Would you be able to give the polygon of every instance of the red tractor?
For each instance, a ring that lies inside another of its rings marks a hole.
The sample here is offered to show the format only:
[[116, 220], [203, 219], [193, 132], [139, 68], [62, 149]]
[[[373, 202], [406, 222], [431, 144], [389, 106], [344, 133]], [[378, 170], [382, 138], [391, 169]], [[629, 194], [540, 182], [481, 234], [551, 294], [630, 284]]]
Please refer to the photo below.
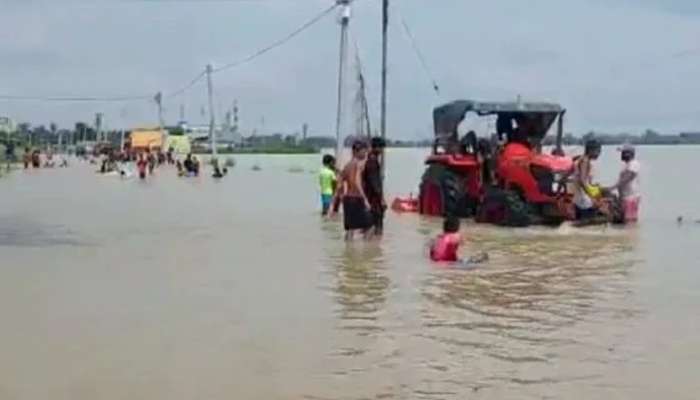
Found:
[[[444, 216], [475, 217], [477, 221], [493, 223], [506, 226], [527, 226], [533, 224], [557, 224], [573, 218], [572, 196], [569, 192], [567, 182], [573, 171], [573, 159], [564, 156], [561, 144], [565, 110], [556, 104], [515, 102], [491, 103], [461, 100], [436, 108], [433, 113], [435, 136], [433, 151], [426, 161], [427, 167], [422, 179], [417, 211], [425, 215]], [[475, 132], [468, 132], [460, 138], [458, 127], [470, 111], [480, 117], [495, 117], [495, 131], [487, 138], [478, 138]], [[554, 122], [558, 122], [556, 145], [551, 155], [542, 153], [542, 142]]]

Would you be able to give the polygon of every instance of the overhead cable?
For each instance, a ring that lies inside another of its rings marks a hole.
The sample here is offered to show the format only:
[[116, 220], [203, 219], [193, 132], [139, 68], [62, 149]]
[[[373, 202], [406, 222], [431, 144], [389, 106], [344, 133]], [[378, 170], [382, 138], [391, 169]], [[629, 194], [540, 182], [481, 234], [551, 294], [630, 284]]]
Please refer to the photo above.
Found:
[[237, 61], [215, 68], [213, 72], [218, 72], [236, 67], [252, 61], [257, 58], [274, 49], [283, 45], [309, 28], [329, 14], [337, 8], [338, 4], [334, 4], [320, 13], [304, 24], [286, 36], [259, 50], [249, 56]]
[[166, 93], [165, 96], [167, 98], [173, 98], [178, 96], [184, 93], [194, 86], [195, 84], [205, 77], [206, 73], [206, 70], [204, 70], [201, 72], [186, 85], [177, 90], [176, 90], [171, 93]]
[[153, 95], [124, 96], [106, 97], [93, 97], [57, 96], [31, 96], [9, 95], [0, 94], [0, 100], [17, 101], [57, 102], [119, 102], [140, 101], [152, 99]]
[[431, 81], [432, 87], [438, 97], [440, 96], [440, 88], [427, 62], [425, 57], [420, 48], [407, 22], [403, 16], [399, 13], [400, 18], [402, 26], [411, 46], [423, 69], [426, 74]]
[[[63, 102], [125, 102], [154, 100], [154, 94], [127, 96], [38, 96], [24, 96], [18, 95], [0, 94], [0, 100], [11, 101]], [[232, 63], [226, 64], [213, 70], [213, 72], [218, 72], [233, 68], [252, 61], [257, 58], [274, 49], [283, 45], [314, 25], [337, 8], [338, 4], [334, 4], [326, 9], [298, 28], [286, 36], [259, 50], [247, 57]], [[166, 92], [164, 98], [174, 98], [186, 92], [202, 79], [206, 76], [206, 71], [202, 71], [186, 85], [170, 93]]]

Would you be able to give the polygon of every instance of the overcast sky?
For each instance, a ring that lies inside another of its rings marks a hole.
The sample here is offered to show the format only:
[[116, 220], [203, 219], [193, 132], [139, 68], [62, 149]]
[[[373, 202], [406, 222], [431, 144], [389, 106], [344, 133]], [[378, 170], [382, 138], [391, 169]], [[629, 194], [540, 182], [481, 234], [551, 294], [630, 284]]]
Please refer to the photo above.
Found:
[[[524, 99], [558, 101], [568, 108], [568, 127], [579, 134], [591, 129], [611, 131], [638, 131], [649, 126], [667, 132], [700, 128], [700, 2], [696, 0], [393, 0], [390, 57], [389, 136], [411, 138], [430, 136], [431, 107], [456, 98], [510, 100], [521, 94]], [[219, 65], [240, 59], [282, 37], [331, 4], [331, 0], [188, 1], [178, 0], [106, 0], [62, 1], [0, 0], [0, 95], [111, 96], [151, 94], [161, 90], [167, 93], [187, 83], [210, 62]], [[294, 131], [307, 121], [313, 133], [325, 134], [334, 132], [338, 39], [338, 24], [332, 14], [290, 42], [246, 65], [214, 75], [216, 103], [219, 113], [238, 98], [243, 130], [258, 127], [264, 115], [267, 130]], [[0, 113], [20, 121], [71, 126], [77, 120], [93, 121], [95, 111], [104, 112], [109, 127], [155, 124], [155, 106], [147, 101], [123, 104], [6, 102], [0, 100]], [[357, 0], [351, 25], [367, 72], [372, 119], [379, 119], [380, 0]], [[180, 104], [185, 104], [188, 121], [202, 123], [201, 108], [207, 103], [203, 81], [184, 95], [166, 102], [166, 120], [176, 123]], [[401, 19], [407, 21], [442, 91], [439, 97], [432, 91], [430, 80], [418, 61], [401, 26]]]

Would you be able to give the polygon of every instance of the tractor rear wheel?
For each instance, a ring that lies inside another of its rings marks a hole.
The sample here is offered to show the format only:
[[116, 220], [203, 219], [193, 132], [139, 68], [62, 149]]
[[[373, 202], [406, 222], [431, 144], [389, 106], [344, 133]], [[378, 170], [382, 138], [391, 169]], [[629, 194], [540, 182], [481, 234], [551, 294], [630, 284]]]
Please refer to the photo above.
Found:
[[437, 215], [445, 217], [450, 216], [455, 216], [465, 218], [469, 217], [473, 215], [473, 211], [469, 205], [466, 192], [464, 179], [455, 172], [443, 165], [439, 164], [430, 164], [426, 170], [423, 176], [420, 188], [420, 201], [419, 201], [421, 213], [431, 215]]

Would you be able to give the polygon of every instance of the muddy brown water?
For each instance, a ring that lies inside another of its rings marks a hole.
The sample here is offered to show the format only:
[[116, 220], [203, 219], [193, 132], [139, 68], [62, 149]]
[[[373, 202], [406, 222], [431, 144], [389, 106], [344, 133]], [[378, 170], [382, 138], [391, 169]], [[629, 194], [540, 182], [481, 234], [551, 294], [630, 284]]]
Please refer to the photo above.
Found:
[[[492, 261], [472, 271], [440, 270], [426, 261], [425, 243], [439, 230], [440, 220], [389, 213], [385, 238], [380, 242], [344, 244], [338, 221], [323, 221], [317, 216], [316, 156], [247, 156], [219, 183], [209, 178], [177, 179], [173, 170], [161, 170], [147, 182], [95, 176], [90, 165], [76, 164], [65, 170], [20, 171], [0, 179], [0, 400], [244, 399], [558, 399], [563, 398], [696, 399], [700, 394], [700, 271], [700, 203], [700, 187], [695, 183], [699, 147], [651, 147], [639, 149], [643, 165], [643, 223], [626, 229], [575, 228], [509, 230], [469, 224], [463, 230], [469, 241], [462, 252], [489, 251]], [[393, 195], [415, 191], [422, 168], [423, 150], [396, 150], [389, 153], [388, 188]], [[611, 179], [618, 167], [614, 150], [608, 148], [600, 167], [604, 181]], [[683, 214], [686, 222], [677, 226], [676, 216]]]

